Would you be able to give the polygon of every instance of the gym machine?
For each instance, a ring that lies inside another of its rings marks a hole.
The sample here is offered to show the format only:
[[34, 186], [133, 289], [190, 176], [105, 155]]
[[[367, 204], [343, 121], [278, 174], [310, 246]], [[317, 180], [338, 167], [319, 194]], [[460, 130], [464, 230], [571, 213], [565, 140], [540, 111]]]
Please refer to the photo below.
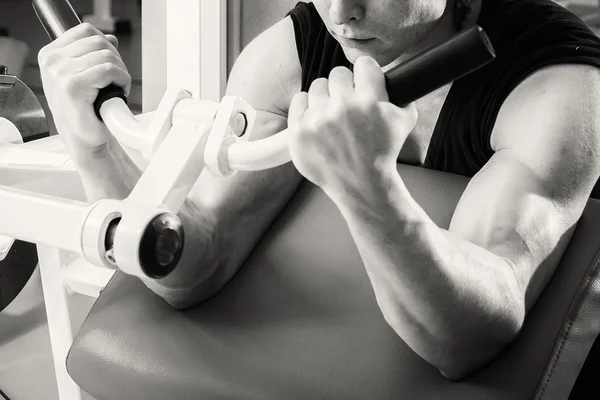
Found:
[[[147, 164], [140, 179], [128, 197], [121, 201], [106, 199], [91, 204], [42, 195], [8, 187], [1, 187], [0, 195], [0, 233], [23, 241], [51, 246], [79, 254], [93, 264], [123, 271], [127, 274], [158, 279], [169, 275], [176, 267], [185, 245], [185, 233], [177, 213], [204, 167], [217, 176], [230, 176], [238, 171], [254, 171], [277, 167], [290, 161], [286, 130], [266, 139], [251, 140], [256, 111], [242, 99], [225, 95], [219, 103], [192, 98], [192, 93], [176, 88], [168, 88], [148, 124], [141, 122], [142, 118], [131, 113], [122, 89], [112, 85], [100, 91], [94, 106], [97, 115], [120, 143], [137, 151]], [[386, 72], [387, 86], [391, 101], [399, 105], [407, 104], [485, 65], [495, 58], [494, 50], [485, 33], [479, 26], [457, 35], [447, 42], [432, 48]], [[34, 10], [52, 41], [81, 21], [67, 0], [33, 0]], [[35, 220], [34, 224], [22, 224], [26, 219]]]
[[[435, 368], [416, 355], [390, 328], [381, 314], [344, 219], [324, 193], [306, 181], [272, 224], [234, 279], [210, 300], [185, 311], [173, 309], [133, 276], [117, 272], [100, 295], [74, 340], [55, 353], [55, 365], [77, 385], [97, 399], [203, 398], [254, 399], [366, 399], [518, 399], [561, 400], [578, 391], [574, 385], [578, 374], [585, 375], [586, 357], [598, 335], [597, 315], [599, 310], [598, 225], [600, 204], [591, 199], [556, 273], [527, 317], [521, 336], [487, 367], [463, 382], [452, 382], [443, 378]], [[399, 164], [398, 171], [413, 197], [441, 228], [447, 228], [468, 178]], [[195, 118], [181, 119], [182, 105], [195, 103], [188, 96], [171, 103], [167, 133], [146, 158], [151, 165], [163, 151], [175, 149], [171, 137], [188, 121], [188, 133], [210, 135], [222, 104], [215, 105], [216, 113], [203, 124]], [[230, 116], [228, 126], [232, 146], [253, 144], [252, 127], [245, 127], [243, 140], [234, 134], [247, 116], [243, 109], [241, 117]], [[433, 72], [403, 81], [402, 91], [412, 91], [410, 85], [431, 84], [428, 80], [437, 75]], [[145, 207], [165, 209], [175, 215], [175, 211], [156, 201]], [[113, 97], [99, 108], [100, 117], [109, 120], [106, 108]], [[65, 384], [64, 399], [80, 398]], [[206, 148], [198, 148], [199, 161], [210, 158]], [[161, 121], [158, 111], [144, 130], [146, 136], [154, 121]], [[129, 225], [122, 219], [115, 230]], [[176, 54], [178, 64], [185, 54]], [[168, 86], [180, 86], [174, 79]], [[46, 268], [48, 279], [54, 270]], [[124, 260], [116, 260], [120, 269]], [[185, 6], [200, 3], [192, 0]]]

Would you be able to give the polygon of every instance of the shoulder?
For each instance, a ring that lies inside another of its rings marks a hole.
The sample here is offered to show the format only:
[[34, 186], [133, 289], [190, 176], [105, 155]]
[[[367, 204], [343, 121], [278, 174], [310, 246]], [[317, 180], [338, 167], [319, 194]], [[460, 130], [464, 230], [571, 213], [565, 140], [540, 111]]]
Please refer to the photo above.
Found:
[[245, 47], [236, 61], [229, 76], [227, 88], [227, 94], [241, 97], [251, 105], [258, 110], [276, 113], [287, 117], [287, 110], [294, 94], [300, 91], [302, 73], [295, 41], [294, 25], [289, 15], [257, 36]]
[[532, 74], [513, 90], [501, 107], [491, 138], [491, 145], [495, 152], [509, 152], [521, 163], [525, 165], [541, 179], [554, 184], [563, 185], [565, 190], [586, 190], [596, 182], [600, 173], [600, 69], [589, 65], [563, 64], [543, 68]]
[[[542, 139], [547, 141], [559, 136], [562, 131], [567, 130], [572, 131], [573, 124], [584, 124], [590, 127], [600, 124], [600, 69], [591, 65], [579, 64], [560, 64], [539, 69], [521, 82], [508, 96], [500, 109], [492, 137], [492, 146], [495, 151], [512, 146]], [[519, 134], [524, 129], [528, 130], [528, 135], [523, 136]]]

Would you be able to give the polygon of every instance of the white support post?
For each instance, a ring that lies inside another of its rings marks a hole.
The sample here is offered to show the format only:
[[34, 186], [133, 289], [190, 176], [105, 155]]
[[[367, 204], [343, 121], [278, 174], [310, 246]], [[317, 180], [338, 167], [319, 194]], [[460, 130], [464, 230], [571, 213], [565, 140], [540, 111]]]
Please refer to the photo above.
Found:
[[[142, 93], [143, 97], [142, 104], [142, 113], [148, 113], [157, 109], [166, 90], [167, 86], [167, 19], [165, 18], [168, 0], [143, 0], [142, 5]], [[180, 0], [170, 0], [171, 4]]]
[[93, 3], [94, 15], [95, 15], [100, 18], [103, 19], [107, 20], [112, 19], [111, 5], [111, 0], [94, 0]]
[[213, 0], [209, 1], [191, 0], [168, 1], [166, 14], [167, 24], [167, 86], [180, 88], [190, 91], [194, 97], [199, 99], [219, 102], [224, 95], [227, 75], [227, 0]]
[[228, 68], [229, 71], [239, 56], [242, 50], [241, 35], [242, 7], [241, 0], [230, 0], [229, 6], [230, 6], [228, 23], [230, 23], [227, 28], [228, 38], [228, 42], [231, 47], [228, 53], [230, 57]]
[[65, 263], [65, 252], [53, 247], [38, 245], [38, 257], [40, 261], [40, 269], [43, 293], [47, 316], [49, 333], [51, 343], [59, 400], [82, 400], [81, 390], [69, 375], [66, 366], [67, 355], [73, 342], [73, 336], [72, 323], [68, 305], [69, 289], [64, 285], [61, 273], [62, 267]]
[[115, 33], [117, 29], [116, 22], [117, 24], [117, 19], [112, 14], [112, 0], [93, 0], [93, 13], [89, 15], [84, 15], [81, 22], [88, 22], [104, 33]]
[[202, 68], [201, 81], [201, 99], [212, 101], [220, 101], [224, 94], [226, 85], [227, 69], [227, 0], [216, 0], [214, 1], [201, 1], [202, 8], [200, 16], [201, 34], [201, 64]]

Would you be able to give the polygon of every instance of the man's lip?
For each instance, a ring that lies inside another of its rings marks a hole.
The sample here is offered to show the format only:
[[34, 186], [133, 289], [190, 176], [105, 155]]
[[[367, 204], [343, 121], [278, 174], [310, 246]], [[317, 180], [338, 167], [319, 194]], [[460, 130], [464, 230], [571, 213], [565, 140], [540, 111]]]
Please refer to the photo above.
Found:
[[364, 41], [374, 39], [373, 37], [350, 37], [337, 34], [333, 34], [336, 36], [341, 39], [345, 40], [356, 41]]
[[366, 45], [367, 44], [375, 38], [360, 39], [343, 37], [344, 36], [338, 36], [338, 41], [342, 43], [343, 44], [350, 46], [359, 46], [364, 44]]

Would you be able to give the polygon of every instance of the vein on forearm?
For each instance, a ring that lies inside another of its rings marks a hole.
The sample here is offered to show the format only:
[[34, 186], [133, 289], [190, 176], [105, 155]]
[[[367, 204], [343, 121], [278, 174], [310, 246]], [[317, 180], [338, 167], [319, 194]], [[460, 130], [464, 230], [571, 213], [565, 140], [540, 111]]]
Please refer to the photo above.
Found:
[[387, 321], [406, 342], [418, 352], [431, 353], [439, 346], [455, 345], [484, 346], [488, 343], [504, 341], [513, 329], [516, 295], [514, 276], [506, 261], [483, 248], [475, 245], [436, 225], [405, 189], [398, 190], [398, 186], [391, 184], [389, 193], [368, 199], [357, 202], [348, 201], [340, 207], [363, 260], [381, 309]]

